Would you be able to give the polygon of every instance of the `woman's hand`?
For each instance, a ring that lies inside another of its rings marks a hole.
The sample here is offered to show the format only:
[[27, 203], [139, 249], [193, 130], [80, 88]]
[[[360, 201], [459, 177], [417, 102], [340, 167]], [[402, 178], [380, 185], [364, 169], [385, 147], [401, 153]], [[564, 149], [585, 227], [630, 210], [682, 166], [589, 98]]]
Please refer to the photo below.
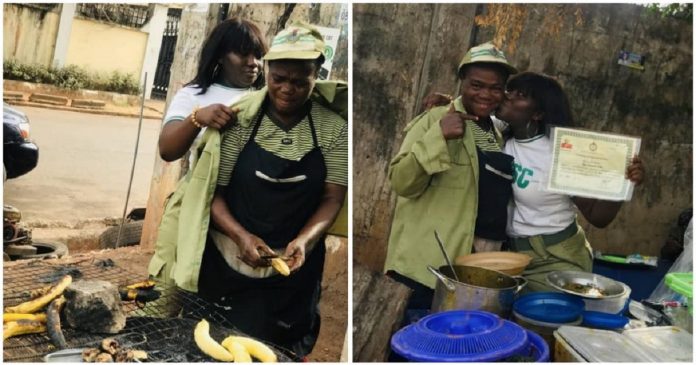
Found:
[[423, 99], [422, 104], [423, 111], [427, 111], [434, 107], [447, 105], [453, 101], [453, 97], [449, 95], [435, 92], [427, 96]]
[[262, 239], [250, 233], [241, 237], [237, 244], [239, 248], [240, 252], [239, 258], [245, 263], [253, 268], [270, 266], [270, 262], [266, 259], [262, 259], [260, 255], [275, 255], [274, 251], [268, 247]]
[[626, 174], [626, 178], [633, 182], [637, 186], [643, 183], [644, 171], [642, 161], [639, 156], [635, 155], [633, 158], [630, 165], [627, 167]]
[[222, 104], [213, 104], [199, 109], [196, 113], [196, 121], [203, 126], [210, 127], [216, 129], [221, 130], [229, 124], [236, 122], [237, 118], [236, 116], [240, 109], [236, 107], [232, 108]]
[[303, 265], [305, 260], [305, 256], [306, 242], [302, 241], [298, 239], [294, 239], [286, 248], [284, 256], [287, 258], [287, 262], [289, 267], [291, 271], [296, 271]]

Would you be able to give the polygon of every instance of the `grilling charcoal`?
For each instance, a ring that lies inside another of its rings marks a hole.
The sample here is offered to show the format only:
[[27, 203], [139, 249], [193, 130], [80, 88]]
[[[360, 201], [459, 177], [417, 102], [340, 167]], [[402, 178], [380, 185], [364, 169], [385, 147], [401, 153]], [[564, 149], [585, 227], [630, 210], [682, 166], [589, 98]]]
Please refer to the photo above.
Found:
[[38, 278], [38, 282], [43, 283], [54, 283], [62, 278], [66, 275], [72, 276], [73, 280], [79, 279], [83, 276], [82, 272], [76, 267], [72, 266], [60, 266], [53, 268], [52, 272], [46, 275], [42, 276]]
[[102, 269], [103, 270], [107, 270], [105, 269], [111, 268], [115, 266], [115, 262], [111, 259], [107, 258], [108, 259], [101, 260], [97, 260], [97, 261], [94, 265], [97, 267]]
[[64, 312], [67, 325], [73, 328], [86, 331], [92, 333], [117, 333], [125, 327], [126, 323], [126, 314], [122, 306], [117, 287], [109, 282], [103, 281], [94, 281], [82, 280], [71, 284], [66, 290], [64, 294], [66, 301]]

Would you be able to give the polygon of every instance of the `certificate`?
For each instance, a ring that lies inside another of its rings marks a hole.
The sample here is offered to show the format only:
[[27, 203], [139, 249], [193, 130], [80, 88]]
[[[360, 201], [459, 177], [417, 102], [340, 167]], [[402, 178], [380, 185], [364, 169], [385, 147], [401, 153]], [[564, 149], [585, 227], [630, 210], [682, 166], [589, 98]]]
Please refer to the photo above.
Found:
[[583, 130], [557, 127], [552, 130], [553, 154], [547, 189], [549, 191], [570, 195], [616, 201], [625, 200], [630, 200], [633, 190], [633, 183], [625, 177], [626, 170], [634, 155], [638, 154], [641, 142], [640, 138], [612, 134], [592, 132]]

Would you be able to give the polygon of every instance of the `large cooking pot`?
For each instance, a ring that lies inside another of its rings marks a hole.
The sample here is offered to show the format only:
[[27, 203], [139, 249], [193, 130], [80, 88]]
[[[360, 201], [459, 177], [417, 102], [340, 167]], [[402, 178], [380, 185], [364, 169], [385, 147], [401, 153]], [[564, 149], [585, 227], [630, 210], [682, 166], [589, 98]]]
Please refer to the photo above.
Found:
[[515, 297], [528, 282], [522, 277], [513, 277], [497, 271], [471, 266], [454, 265], [453, 268], [459, 281], [456, 280], [454, 274], [449, 266], [441, 266], [438, 270], [429, 265], [428, 268], [438, 279], [435, 290], [431, 309], [432, 313], [456, 309], [473, 310], [481, 310], [497, 314], [503, 318], [509, 318]]

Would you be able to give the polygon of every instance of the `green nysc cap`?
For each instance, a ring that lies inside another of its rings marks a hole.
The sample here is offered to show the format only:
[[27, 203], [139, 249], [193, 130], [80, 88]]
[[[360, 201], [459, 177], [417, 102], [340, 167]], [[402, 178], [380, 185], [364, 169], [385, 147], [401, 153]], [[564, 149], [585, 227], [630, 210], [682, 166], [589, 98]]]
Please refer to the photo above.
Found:
[[316, 59], [323, 55], [325, 44], [323, 38], [318, 30], [313, 26], [304, 22], [298, 22], [292, 24], [285, 29], [281, 31], [274, 37], [270, 48], [263, 58], [265, 60], [292, 59], [302, 59], [311, 60]]
[[514, 74], [518, 72], [516, 68], [510, 65], [502, 50], [498, 48], [491, 42], [486, 42], [486, 43], [473, 47], [466, 53], [459, 65], [458, 72], [460, 73], [463, 66], [476, 63], [498, 63], [502, 65], [512, 74]]

